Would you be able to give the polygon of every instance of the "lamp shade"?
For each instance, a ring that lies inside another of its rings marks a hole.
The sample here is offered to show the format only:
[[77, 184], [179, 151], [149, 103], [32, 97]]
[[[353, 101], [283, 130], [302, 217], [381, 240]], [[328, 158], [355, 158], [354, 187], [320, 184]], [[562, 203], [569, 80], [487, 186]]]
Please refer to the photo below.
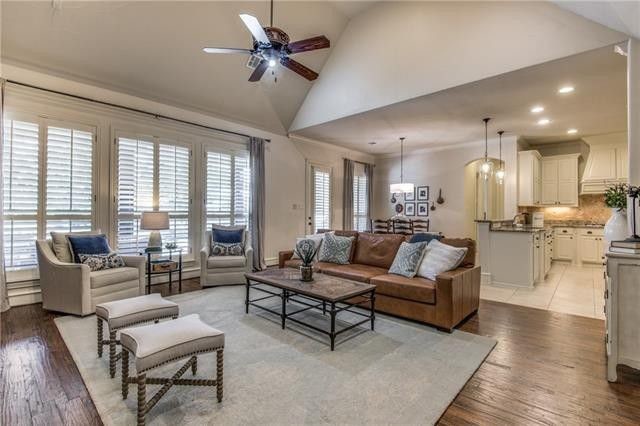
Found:
[[169, 214], [166, 212], [159, 212], [151, 211], [149, 212], [143, 212], [142, 215], [140, 225], [140, 229], [145, 230], [164, 230], [169, 229]]
[[414, 184], [412, 183], [396, 183], [390, 185], [390, 193], [412, 193], [414, 190]]

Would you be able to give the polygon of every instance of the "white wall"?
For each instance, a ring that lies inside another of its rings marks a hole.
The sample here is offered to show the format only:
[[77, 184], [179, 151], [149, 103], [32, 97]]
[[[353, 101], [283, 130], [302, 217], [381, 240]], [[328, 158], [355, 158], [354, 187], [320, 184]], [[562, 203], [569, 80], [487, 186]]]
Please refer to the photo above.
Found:
[[[430, 230], [441, 232], [449, 236], [461, 236], [465, 234], [464, 187], [464, 168], [467, 163], [484, 156], [484, 141], [476, 141], [446, 149], [405, 154], [404, 165], [405, 180], [416, 185], [430, 185], [430, 199], [435, 199], [441, 187], [445, 204], [436, 204], [436, 211], [430, 212]], [[374, 218], [388, 218], [394, 214], [393, 206], [390, 202], [389, 184], [399, 180], [400, 170], [400, 159], [396, 156], [377, 159], [374, 177]], [[505, 171], [504, 218], [511, 218], [517, 213], [517, 146], [516, 137], [503, 137], [503, 159], [505, 163]], [[489, 157], [496, 157], [498, 140], [489, 140]]]
[[[266, 220], [265, 257], [273, 263], [279, 251], [291, 248], [296, 237], [305, 232], [305, 184], [306, 160], [330, 164], [334, 169], [335, 209], [334, 214], [335, 224], [340, 227], [342, 223], [342, 158], [346, 157], [373, 162], [373, 157], [317, 142], [296, 141], [288, 137], [255, 129], [217, 118], [136, 97], [17, 67], [5, 65], [3, 77], [9, 79], [165, 115], [202, 124], [271, 139], [271, 143], [266, 146], [265, 172], [266, 176]], [[146, 130], [179, 137], [195, 144], [194, 157], [208, 143], [224, 146], [236, 146], [243, 143], [244, 139], [213, 132], [112, 108], [75, 100], [63, 96], [46, 94], [40, 91], [10, 85], [6, 110], [44, 115], [49, 117], [88, 124], [96, 127], [98, 141], [97, 156], [98, 206], [109, 206], [112, 193], [109, 160], [114, 129], [121, 128]], [[95, 225], [107, 232], [113, 231], [112, 214], [108, 208], [98, 208]], [[196, 160], [194, 194], [196, 198], [201, 197], [202, 185], [199, 181], [202, 177]], [[201, 235], [194, 235], [196, 254], [201, 244]], [[17, 275], [18, 280], [38, 275]]]
[[624, 35], [545, 2], [379, 2], [351, 20], [336, 43], [316, 82], [309, 92], [291, 127], [292, 132], [318, 124], [519, 69], [601, 47], [627, 39]]

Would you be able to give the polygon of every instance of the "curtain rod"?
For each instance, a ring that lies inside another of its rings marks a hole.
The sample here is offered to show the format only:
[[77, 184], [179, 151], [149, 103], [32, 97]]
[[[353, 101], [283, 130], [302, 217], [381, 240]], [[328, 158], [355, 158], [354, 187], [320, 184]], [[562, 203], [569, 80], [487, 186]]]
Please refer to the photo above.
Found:
[[363, 165], [367, 165], [375, 167], [375, 164], [373, 163], [368, 163], [356, 160], [351, 159], [347, 157], [343, 157], [341, 158], [346, 159], [354, 162], [355, 163], [361, 164]]
[[[159, 114], [146, 111], [109, 102], [94, 99], [78, 95], [63, 92], [16, 81], [8, 79], [5, 82], [17, 85], [46, 92], [69, 97], [85, 101], [134, 112], [151, 116], [157, 119], [163, 119], [172, 121], [205, 129], [219, 132], [237, 136], [249, 138], [253, 136], [247, 134], [223, 129], [205, 125]], [[263, 139], [270, 144], [271, 139]]]

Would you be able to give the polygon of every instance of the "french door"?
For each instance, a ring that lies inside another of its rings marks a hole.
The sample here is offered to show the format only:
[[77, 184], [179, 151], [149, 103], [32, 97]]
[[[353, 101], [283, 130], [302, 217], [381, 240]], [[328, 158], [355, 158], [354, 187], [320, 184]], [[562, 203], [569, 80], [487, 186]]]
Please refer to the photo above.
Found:
[[311, 234], [315, 233], [320, 229], [331, 229], [332, 222], [331, 218], [332, 192], [332, 172], [331, 167], [313, 163], [308, 163], [307, 182], [307, 231]]

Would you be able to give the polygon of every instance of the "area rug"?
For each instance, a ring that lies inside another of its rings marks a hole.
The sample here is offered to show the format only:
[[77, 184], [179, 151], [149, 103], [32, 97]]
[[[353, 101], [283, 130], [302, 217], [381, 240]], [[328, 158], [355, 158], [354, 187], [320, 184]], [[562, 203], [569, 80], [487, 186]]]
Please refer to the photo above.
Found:
[[[426, 326], [378, 314], [375, 331], [357, 329], [339, 336], [335, 352], [331, 352], [325, 336], [314, 334], [299, 326], [281, 329], [278, 318], [253, 308], [247, 316], [244, 312], [244, 287], [220, 287], [169, 297], [179, 304], [181, 315], [196, 313], [207, 323], [225, 332], [224, 398], [221, 404], [216, 403], [215, 387], [176, 386], [167, 393], [146, 417], [149, 425], [256, 424], [434, 424], [495, 346], [496, 340], [459, 331], [448, 334]], [[103, 422], [107, 425], [135, 425], [136, 413], [136, 385], [131, 385], [128, 401], [121, 399], [119, 365], [116, 379], [109, 379], [107, 354], [97, 359], [95, 338], [96, 316], [82, 318], [67, 316], [54, 320], [81, 374]], [[199, 355], [197, 377], [215, 377], [215, 354]], [[179, 368], [177, 363], [153, 370], [153, 376], [169, 377]], [[324, 321], [320, 313], [309, 313], [310, 320]], [[148, 398], [159, 387], [147, 386]], [[190, 371], [183, 377], [192, 377]]]

